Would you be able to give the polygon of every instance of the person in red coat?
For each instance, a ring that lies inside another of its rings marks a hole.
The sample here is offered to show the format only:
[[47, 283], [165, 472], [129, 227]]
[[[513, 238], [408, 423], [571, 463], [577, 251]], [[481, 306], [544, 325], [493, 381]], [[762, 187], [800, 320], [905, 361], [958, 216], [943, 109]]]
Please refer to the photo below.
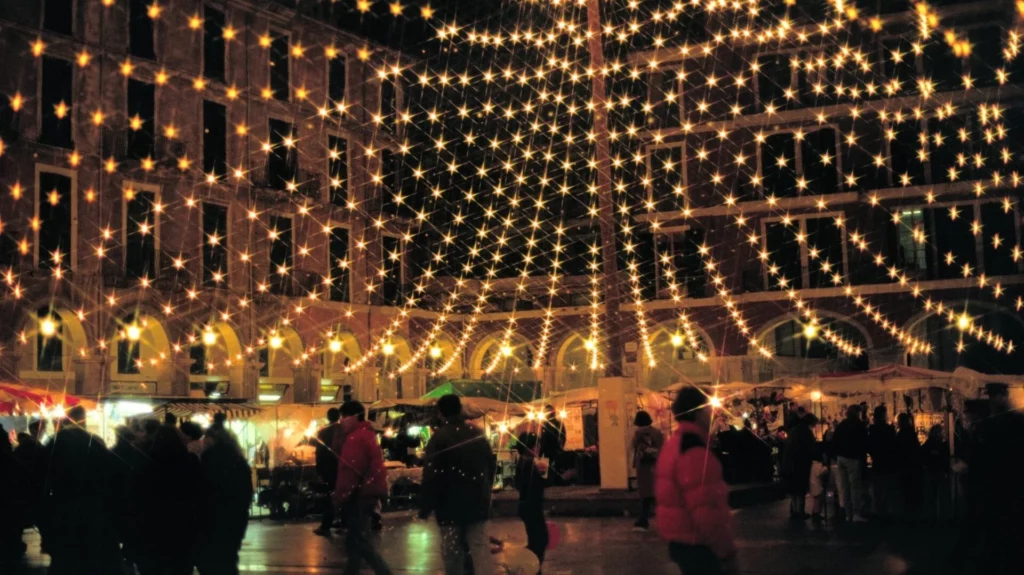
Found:
[[378, 501], [387, 496], [387, 478], [382, 452], [371, 424], [365, 420], [365, 409], [359, 401], [349, 400], [340, 407], [340, 431], [345, 436], [339, 454], [337, 478], [332, 500], [341, 510], [347, 529], [345, 544], [348, 560], [344, 573], [348, 575], [360, 574], [364, 560], [377, 575], [391, 575], [391, 570], [374, 546], [371, 537], [371, 515]]
[[723, 478], [721, 464], [708, 448], [708, 435], [712, 418], [712, 411], [707, 398], [698, 388], [681, 389], [672, 405], [674, 417], [678, 424], [677, 430], [661, 450], [655, 468], [656, 521], [660, 536], [668, 541], [671, 559], [680, 567], [684, 575], [716, 575], [734, 572], [736, 550], [728, 500], [728, 490]]

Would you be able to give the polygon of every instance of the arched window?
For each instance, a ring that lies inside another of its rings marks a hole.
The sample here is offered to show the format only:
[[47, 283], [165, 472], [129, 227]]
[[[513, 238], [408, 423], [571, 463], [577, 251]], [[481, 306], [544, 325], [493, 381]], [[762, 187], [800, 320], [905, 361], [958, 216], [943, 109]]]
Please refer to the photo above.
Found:
[[141, 348], [140, 344], [142, 328], [137, 322], [137, 317], [133, 314], [124, 318], [122, 326], [118, 334], [117, 353], [117, 366], [119, 374], [139, 374], [141, 370]]
[[[868, 361], [866, 340], [858, 329], [848, 323], [832, 318], [821, 318], [816, 325], [806, 324], [796, 320], [790, 320], [779, 325], [773, 331], [775, 355], [781, 357], [828, 360], [846, 359], [847, 364], [840, 369], [852, 371], [868, 370]], [[825, 330], [833, 332], [840, 338], [865, 350], [857, 356], [842, 356], [838, 348], [822, 336]]]
[[63, 372], [63, 326], [60, 320], [60, 316], [48, 307], [38, 309], [37, 314], [38, 318], [37, 341], [37, 370], [41, 372]]
[[[952, 371], [961, 365], [982, 373], [999, 374], [1024, 374], [1024, 363], [1014, 354], [1009, 354], [998, 350], [992, 345], [963, 334], [956, 324], [952, 324], [944, 317], [931, 315], [918, 324], [915, 335], [931, 344], [932, 352], [927, 355], [927, 366], [931, 369], [946, 371]], [[970, 322], [1013, 342], [1015, 346], [1024, 342], [1024, 324], [1018, 319], [1003, 311], [975, 306], [968, 306], [962, 309], [961, 316], [966, 315]], [[961, 340], [964, 344], [962, 351], [958, 350]]]

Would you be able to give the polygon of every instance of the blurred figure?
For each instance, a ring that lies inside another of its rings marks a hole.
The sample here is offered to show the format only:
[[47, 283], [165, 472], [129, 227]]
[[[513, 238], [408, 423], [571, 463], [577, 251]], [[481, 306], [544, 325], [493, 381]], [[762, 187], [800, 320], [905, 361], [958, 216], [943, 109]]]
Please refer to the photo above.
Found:
[[[538, 457], [547, 458], [552, 469], [557, 469], [557, 459], [563, 452], [566, 440], [564, 425], [552, 405], [546, 405], [544, 409], [543, 418], [539, 440], [539, 446]], [[555, 474], [549, 474], [549, 480]]]
[[66, 422], [61, 425], [53, 439], [42, 451], [40, 459], [46, 464], [43, 473], [43, 497], [40, 502], [39, 525], [45, 549], [51, 556], [49, 572], [54, 575], [93, 573], [117, 573], [121, 569], [114, 519], [115, 500], [125, 495], [116, 491], [113, 469], [113, 456], [100, 438], [85, 430], [86, 411], [80, 405], [68, 409]]
[[42, 438], [45, 431], [46, 421], [39, 419], [29, 423], [27, 432], [18, 433], [17, 438], [18, 444], [13, 453], [14, 457], [24, 466], [30, 469], [35, 467], [39, 452], [42, 448]]
[[371, 424], [365, 420], [365, 408], [359, 401], [352, 400], [344, 402], [340, 410], [340, 428], [344, 438], [339, 457], [337, 478], [332, 500], [341, 509], [347, 528], [345, 546], [348, 558], [344, 575], [356, 575], [360, 573], [363, 562], [367, 563], [376, 575], [390, 575], [391, 570], [375, 548], [371, 538], [371, 514], [379, 501], [387, 496], [387, 478], [382, 452]]
[[889, 507], [889, 496], [898, 480], [898, 471], [896, 461], [896, 429], [888, 422], [887, 409], [884, 405], [879, 405], [873, 411], [873, 422], [868, 428], [868, 438], [867, 451], [871, 458], [871, 473], [872, 499], [874, 506], [874, 513], [881, 517], [888, 515]]
[[836, 480], [840, 506], [845, 511], [846, 519], [856, 522], [867, 521], [863, 516], [864, 504], [864, 491], [862, 469], [867, 452], [867, 430], [861, 418], [861, 408], [857, 405], [852, 405], [847, 408], [846, 419], [839, 423], [833, 436], [832, 447], [836, 463]]
[[24, 513], [24, 497], [26, 485], [26, 474], [21, 462], [15, 459], [8, 435], [0, 424], [0, 565], [5, 572], [20, 560], [26, 551], [26, 546], [23, 541]]
[[[542, 565], [549, 540], [549, 536], [544, 514], [544, 488], [546, 471], [536, 459], [538, 438], [535, 433], [524, 432], [517, 439], [517, 448], [519, 456], [516, 467], [515, 484], [519, 494], [518, 514], [524, 525], [528, 541], [526, 547], [537, 556], [538, 560]], [[481, 574], [489, 572], [480, 570]]]
[[790, 519], [803, 520], [809, 517], [805, 510], [806, 498], [810, 488], [811, 471], [816, 441], [811, 427], [816, 421], [816, 417], [805, 412], [792, 422], [783, 450], [780, 471], [781, 478], [791, 499], [790, 510]]
[[239, 445], [230, 434], [222, 430], [211, 430], [206, 437], [206, 444], [201, 461], [203, 520], [199, 530], [200, 535], [197, 565], [201, 575], [236, 575], [238, 571], [239, 551], [247, 529], [250, 507], [253, 496], [251, 470]]
[[121, 496], [116, 498], [114, 502], [115, 528], [122, 547], [122, 557], [128, 569], [133, 571], [139, 560], [140, 536], [139, 513], [136, 497], [132, 496], [135, 492], [138, 473], [148, 461], [148, 456], [137, 446], [138, 436], [132, 429], [126, 426], [120, 426], [115, 429], [116, 441], [112, 451], [114, 457], [113, 472], [114, 487]]
[[921, 449], [922, 463], [924, 470], [924, 506], [923, 510], [926, 518], [941, 518], [944, 502], [948, 499], [950, 459], [949, 444], [944, 440], [943, 426], [934, 424], [929, 431], [928, 437]]
[[187, 441], [186, 446], [188, 452], [198, 458], [202, 456], [205, 445], [203, 438], [203, 431], [200, 425], [191, 421], [181, 422], [180, 429]]
[[712, 419], [712, 410], [705, 395], [698, 388], [688, 387], [679, 391], [672, 405], [673, 416], [679, 424], [676, 432], [668, 441], [660, 453], [656, 466], [656, 510], [658, 530], [662, 538], [668, 541], [671, 559], [679, 566], [684, 574], [716, 575], [735, 571], [734, 561], [736, 550], [732, 527], [732, 517], [728, 505], [728, 489], [723, 479], [721, 466], [714, 454], [707, 448], [708, 434]]
[[975, 430], [975, 441], [968, 472], [975, 518], [975, 528], [979, 529], [985, 553], [981, 573], [1004, 573], [1019, 572], [1024, 531], [1021, 519], [1024, 514], [1024, 493], [1019, 486], [1024, 473], [1024, 415], [1012, 409], [1009, 399], [1008, 385], [991, 382], [984, 387], [989, 399], [990, 417], [977, 423]]
[[203, 493], [198, 459], [189, 454], [176, 429], [169, 426], [162, 426], [155, 435], [148, 460], [141, 468], [136, 483], [140, 538], [138, 564], [141, 575], [190, 575], [195, 564], [197, 537]]
[[823, 511], [826, 501], [826, 494], [828, 482], [829, 464], [824, 445], [820, 444], [816, 444], [813, 450], [809, 481], [809, 493], [812, 503], [810, 514], [813, 521], [820, 521], [824, 520]]
[[[332, 450], [340, 416], [340, 410], [332, 407], [327, 410], [326, 416], [328, 424], [317, 431], [315, 449], [315, 471], [321, 482], [333, 487], [337, 475], [338, 453]], [[324, 510], [320, 525], [313, 532], [317, 535], [330, 537], [330, 530], [334, 520], [334, 508], [329, 501]]]
[[654, 471], [657, 460], [664, 441], [664, 437], [661, 431], [652, 426], [653, 420], [647, 412], [642, 410], [637, 412], [634, 421], [635, 431], [632, 443], [633, 453], [633, 465], [636, 470], [637, 486], [641, 503], [641, 513], [634, 525], [635, 530], [646, 531], [649, 527], [649, 518], [655, 502], [654, 481]]
[[897, 425], [898, 429], [895, 439], [895, 465], [898, 475], [903, 506], [903, 514], [908, 517], [914, 517], [919, 511], [922, 487], [921, 482], [921, 447], [912, 417], [907, 413], [900, 413], [897, 418]]
[[425, 448], [420, 514], [421, 519], [434, 513], [442, 535], [442, 552], [446, 575], [461, 575], [465, 572], [467, 550], [471, 558], [476, 573], [494, 573], [495, 563], [491, 557], [489, 540], [486, 528], [490, 513], [491, 495], [495, 470], [495, 459], [483, 431], [466, 420], [462, 412], [461, 402], [457, 396], [449, 394], [440, 398], [437, 405], [444, 424], [437, 429]]

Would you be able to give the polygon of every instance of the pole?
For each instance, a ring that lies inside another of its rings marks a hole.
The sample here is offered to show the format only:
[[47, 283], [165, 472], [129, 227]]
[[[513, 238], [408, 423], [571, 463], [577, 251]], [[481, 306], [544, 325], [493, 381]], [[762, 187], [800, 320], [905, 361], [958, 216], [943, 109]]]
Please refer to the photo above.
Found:
[[607, 115], [608, 111], [606, 91], [600, 0], [587, 0], [588, 47], [592, 74], [592, 100], [595, 105], [593, 112], [593, 130], [596, 137], [595, 159], [597, 163], [597, 185], [599, 204], [599, 221], [601, 233], [602, 265], [604, 280], [604, 311], [602, 317], [602, 325], [607, 342], [607, 357], [605, 368], [605, 377], [621, 377], [623, 373], [623, 354], [619, 312], [620, 298], [617, 264], [617, 253], [615, 233], [614, 199], [612, 193], [611, 165]]

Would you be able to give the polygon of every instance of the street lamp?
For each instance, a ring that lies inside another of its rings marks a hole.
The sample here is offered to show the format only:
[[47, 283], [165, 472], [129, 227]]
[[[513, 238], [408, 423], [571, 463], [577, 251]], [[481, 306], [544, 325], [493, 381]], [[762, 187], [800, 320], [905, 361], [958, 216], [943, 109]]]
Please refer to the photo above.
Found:
[[382, 347], [382, 352], [385, 356], [389, 356], [393, 354], [395, 350], [393, 343], [387, 342]]
[[510, 357], [512, 354], [512, 348], [508, 345], [502, 345], [500, 349], [502, 355], [506, 357]]
[[203, 343], [207, 346], [212, 346], [216, 344], [217, 340], [217, 336], [215, 332], [210, 329], [206, 329], [202, 335], [202, 339]]
[[40, 332], [44, 337], [48, 338], [53, 337], [56, 333], [57, 327], [55, 321], [51, 318], [47, 316], [40, 324]]
[[671, 342], [672, 346], [677, 348], [682, 346], [684, 342], [684, 337], [680, 334], [676, 333], [671, 336]]
[[436, 360], [441, 358], [442, 354], [442, 350], [439, 346], [434, 346], [430, 348], [429, 354], [431, 358]]
[[808, 339], [812, 339], [816, 337], [818, 333], [818, 328], [814, 323], [810, 323], [805, 325], [803, 329], [803, 333], [804, 337]]
[[132, 324], [127, 328], [126, 333], [127, 338], [132, 341], [138, 341], [141, 336], [141, 330], [138, 325]]
[[273, 335], [269, 340], [269, 344], [272, 349], [279, 349], [283, 346], [283, 341], [281, 337], [277, 335]]
[[957, 322], [957, 327], [961, 330], [967, 330], [970, 326], [971, 322], [971, 318], [965, 312], [958, 317]]
[[342, 349], [342, 342], [338, 339], [331, 339], [328, 346], [331, 353], [339, 353]]

